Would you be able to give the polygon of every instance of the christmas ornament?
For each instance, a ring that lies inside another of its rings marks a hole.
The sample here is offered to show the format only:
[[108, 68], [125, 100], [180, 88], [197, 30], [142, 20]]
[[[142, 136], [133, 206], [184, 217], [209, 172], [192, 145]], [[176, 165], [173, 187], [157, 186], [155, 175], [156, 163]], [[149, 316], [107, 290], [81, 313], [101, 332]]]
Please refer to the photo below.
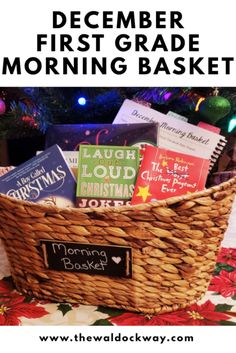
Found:
[[3, 101], [0, 97], [0, 115], [3, 115], [4, 114], [6, 110], [6, 106], [4, 100]]
[[229, 113], [231, 109], [231, 105], [229, 101], [225, 98], [220, 96], [210, 96], [201, 102], [199, 107], [199, 111], [203, 117], [204, 117], [208, 120], [213, 124], [217, 122], [219, 120], [223, 118]]
[[29, 124], [29, 126], [36, 128], [38, 127], [38, 125], [33, 117], [27, 116], [23, 116], [21, 119], [22, 121]]

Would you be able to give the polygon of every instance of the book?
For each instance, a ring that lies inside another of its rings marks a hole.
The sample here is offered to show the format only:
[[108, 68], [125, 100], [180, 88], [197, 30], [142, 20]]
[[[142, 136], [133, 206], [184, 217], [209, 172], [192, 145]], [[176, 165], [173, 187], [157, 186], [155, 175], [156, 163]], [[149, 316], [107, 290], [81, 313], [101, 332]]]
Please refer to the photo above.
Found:
[[167, 112], [167, 115], [170, 116], [171, 116], [177, 119], [182, 120], [186, 122], [188, 122], [188, 118], [176, 113], [172, 111]]
[[203, 158], [210, 160], [210, 170], [218, 158], [227, 142], [225, 137], [219, 134], [191, 124], [171, 116], [166, 115], [152, 109], [139, 104], [130, 100], [126, 99], [123, 103], [113, 122], [115, 124], [145, 122], [149, 123], [158, 122], [160, 130], [159, 133], [159, 140], [158, 147], [171, 150], [178, 152]]
[[129, 204], [132, 196], [139, 166], [139, 147], [109, 146], [80, 145], [77, 186], [76, 201], [77, 207], [100, 207], [117, 206]]
[[10, 171], [11, 170], [15, 168], [13, 166], [9, 166], [7, 167], [0, 167], [0, 176], [4, 175]]
[[53, 125], [48, 128], [46, 135], [45, 147], [47, 148], [55, 144], [59, 145], [63, 151], [71, 151], [79, 150], [80, 145], [102, 145], [125, 146], [139, 146], [141, 147], [146, 144], [157, 145], [158, 141], [158, 124], [156, 123], [147, 124], [138, 122], [137, 124], [126, 124], [122, 125], [108, 124], [83, 124]]
[[80, 151], [63, 151], [63, 154], [74, 176], [77, 179], [78, 168], [79, 152]]
[[55, 145], [10, 171], [6, 174], [0, 177], [0, 193], [22, 200], [44, 204], [53, 205], [60, 207], [71, 207], [75, 205], [76, 181], [66, 161], [60, 148], [56, 145]]
[[220, 128], [207, 123], [202, 121], [199, 121], [197, 125], [197, 126], [207, 130], [210, 131], [211, 131], [217, 134], [220, 134], [221, 130]]
[[136, 204], [165, 199], [173, 196], [177, 196], [198, 191], [204, 189], [208, 174], [209, 164], [209, 160], [192, 156], [152, 146], [147, 146], [145, 151], [144, 156], [138, 175], [131, 203], [132, 205]]
[[[63, 151], [63, 154], [67, 163], [69, 166], [75, 178], [77, 179], [78, 160], [79, 156], [79, 152], [77, 151]], [[37, 155], [43, 152], [41, 151], [37, 151], [36, 154]]]

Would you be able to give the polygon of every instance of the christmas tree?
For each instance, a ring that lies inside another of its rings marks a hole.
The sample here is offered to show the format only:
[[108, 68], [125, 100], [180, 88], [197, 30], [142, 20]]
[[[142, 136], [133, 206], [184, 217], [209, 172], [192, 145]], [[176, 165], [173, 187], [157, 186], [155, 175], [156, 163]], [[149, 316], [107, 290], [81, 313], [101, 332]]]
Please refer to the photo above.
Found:
[[132, 99], [147, 104], [154, 109], [165, 113], [172, 111], [186, 117], [190, 123], [196, 124], [200, 121], [206, 122], [221, 128], [222, 134], [227, 134], [232, 132], [236, 124], [236, 88], [194, 87], [179, 87], [175, 88], [171, 87], [155, 87], [145, 88], [141, 87], [113, 88], [53, 88], [49, 87], [45, 88], [25, 88], [0, 88], [0, 141], [4, 139], [8, 141], [19, 139], [32, 139], [43, 138], [49, 125], [53, 124], [100, 123], [111, 123], [125, 98]]

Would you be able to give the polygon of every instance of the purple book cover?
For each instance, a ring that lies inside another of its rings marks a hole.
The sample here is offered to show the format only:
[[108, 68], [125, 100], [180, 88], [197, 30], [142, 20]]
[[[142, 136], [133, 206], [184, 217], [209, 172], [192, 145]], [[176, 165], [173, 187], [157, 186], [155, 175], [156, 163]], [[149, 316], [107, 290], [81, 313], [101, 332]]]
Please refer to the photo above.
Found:
[[0, 193], [19, 199], [43, 204], [54, 205], [60, 207], [73, 207], [75, 203], [76, 182], [65, 160], [60, 148], [56, 144], [43, 152], [0, 177]]
[[71, 150], [79, 150], [79, 145], [101, 145], [124, 146], [133, 146], [142, 147], [146, 144], [155, 145], [156, 147], [158, 140], [158, 124], [139, 123], [137, 124], [91, 124], [59, 125], [54, 125], [48, 128], [46, 136], [46, 148], [56, 144], [60, 146], [62, 150], [66, 151]]

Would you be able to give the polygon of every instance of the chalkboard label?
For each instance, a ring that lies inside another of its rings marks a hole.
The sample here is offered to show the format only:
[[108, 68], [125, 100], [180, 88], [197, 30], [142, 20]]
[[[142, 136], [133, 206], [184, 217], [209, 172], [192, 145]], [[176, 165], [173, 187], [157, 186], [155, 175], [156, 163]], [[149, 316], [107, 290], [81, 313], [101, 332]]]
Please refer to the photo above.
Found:
[[41, 246], [43, 251], [45, 267], [54, 270], [62, 271], [79, 272], [83, 273], [104, 275], [118, 277], [132, 278], [132, 252], [130, 247], [88, 244], [83, 244], [72, 242], [66, 242], [46, 240], [41, 240]]

